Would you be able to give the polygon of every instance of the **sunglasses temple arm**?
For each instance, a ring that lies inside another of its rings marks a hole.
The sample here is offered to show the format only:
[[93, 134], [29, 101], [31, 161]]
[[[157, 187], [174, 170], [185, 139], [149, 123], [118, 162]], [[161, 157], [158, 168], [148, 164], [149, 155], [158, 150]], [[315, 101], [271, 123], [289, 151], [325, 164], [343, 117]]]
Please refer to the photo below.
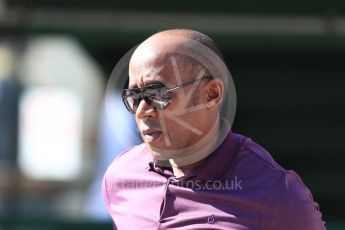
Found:
[[170, 92], [176, 90], [180, 88], [194, 83], [195, 82], [200, 81], [204, 79], [208, 79], [210, 80], [214, 78], [210, 75], [207, 76], [201, 77], [201, 78], [190, 81], [176, 86], [167, 90], [167, 92]]

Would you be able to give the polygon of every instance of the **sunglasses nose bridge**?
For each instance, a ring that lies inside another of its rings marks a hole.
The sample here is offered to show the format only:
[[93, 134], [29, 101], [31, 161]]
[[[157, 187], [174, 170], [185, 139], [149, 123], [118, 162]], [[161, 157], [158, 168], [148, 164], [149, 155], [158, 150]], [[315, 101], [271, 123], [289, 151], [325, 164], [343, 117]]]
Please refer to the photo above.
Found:
[[135, 113], [138, 118], [141, 118], [145, 116], [154, 116], [156, 112], [157, 112], [155, 107], [151, 106], [152, 103], [151, 103], [147, 97], [143, 97], [143, 100], [140, 100], [139, 104], [138, 105]]

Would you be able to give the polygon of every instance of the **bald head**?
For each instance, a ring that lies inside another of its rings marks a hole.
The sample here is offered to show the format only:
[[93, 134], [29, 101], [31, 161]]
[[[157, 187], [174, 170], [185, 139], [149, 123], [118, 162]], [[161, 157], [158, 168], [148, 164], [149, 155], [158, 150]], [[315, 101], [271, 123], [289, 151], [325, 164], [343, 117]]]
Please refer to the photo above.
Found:
[[[206, 74], [210, 74], [209, 69], [210, 65], [209, 61], [204, 61], [210, 57], [210, 53], [215, 56], [223, 63], [222, 55], [213, 40], [204, 34], [193, 30], [181, 29], [173, 29], [156, 33], [148, 38], [138, 46], [131, 58], [130, 63], [129, 76], [138, 75], [138, 70], [141, 74], [148, 71], [151, 72], [157, 72], [157, 69], [141, 69], [144, 60], [146, 62], [150, 59], [158, 64], [160, 61], [161, 66], [168, 63], [172, 65], [172, 55], [175, 60], [175, 68], [185, 75], [191, 76], [191, 78], [196, 78], [200, 72], [204, 72]], [[203, 46], [203, 50], [199, 48]], [[192, 79], [184, 79], [188, 81]]]
[[155, 37], [167, 37], [171, 36], [176, 37], [174, 36], [183, 37], [197, 42], [207, 47], [217, 54], [221, 59], [224, 59], [222, 54], [219, 49], [215, 43], [211, 38], [204, 34], [200, 32], [194, 30], [184, 29], [170, 29], [172, 30], [167, 30], [159, 32], [155, 34], [148, 38], [149, 39]]

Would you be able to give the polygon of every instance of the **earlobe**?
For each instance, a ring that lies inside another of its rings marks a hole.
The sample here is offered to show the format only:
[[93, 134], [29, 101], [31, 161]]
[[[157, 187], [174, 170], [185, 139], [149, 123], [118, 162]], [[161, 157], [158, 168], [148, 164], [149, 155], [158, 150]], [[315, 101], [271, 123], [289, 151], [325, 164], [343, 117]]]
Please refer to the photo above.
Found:
[[216, 100], [214, 99], [210, 99], [212, 100], [208, 100], [206, 104], [206, 108], [209, 109], [214, 106], [216, 105]]
[[216, 99], [219, 97], [219, 93], [217, 91], [211, 90], [207, 96], [206, 108], [209, 109], [214, 106], [216, 105], [218, 100]]
[[218, 80], [214, 79], [207, 85], [206, 96], [206, 102], [205, 100], [206, 109], [209, 109], [217, 105], [221, 101], [223, 92], [223, 83]]

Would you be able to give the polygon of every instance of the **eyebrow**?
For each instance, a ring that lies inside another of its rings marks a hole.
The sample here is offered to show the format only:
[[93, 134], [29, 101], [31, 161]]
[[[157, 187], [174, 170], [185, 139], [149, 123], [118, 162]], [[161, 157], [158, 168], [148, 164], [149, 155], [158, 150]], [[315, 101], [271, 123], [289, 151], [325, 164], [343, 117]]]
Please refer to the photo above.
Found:
[[[155, 84], [164, 86], [166, 85], [162, 82], [158, 80], [146, 80], [148, 81], [144, 81], [144, 87], [151, 85], [155, 85]], [[136, 85], [130, 85], [129, 84], [128, 89], [134, 89], [139, 87], [135, 84]]]
[[144, 80], [144, 86], [155, 84], [165, 85], [162, 81], [156, 80]]

